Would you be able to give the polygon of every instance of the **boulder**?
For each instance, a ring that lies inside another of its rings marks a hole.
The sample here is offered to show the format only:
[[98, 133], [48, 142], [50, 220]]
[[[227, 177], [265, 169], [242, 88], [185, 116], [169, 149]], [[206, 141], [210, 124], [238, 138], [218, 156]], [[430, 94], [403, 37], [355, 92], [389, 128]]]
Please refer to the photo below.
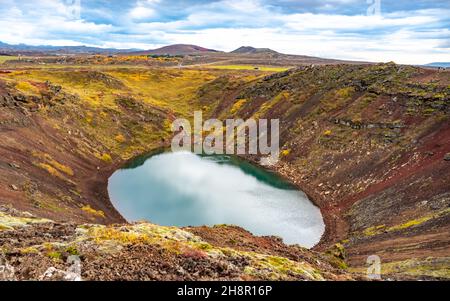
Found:
[[448, 153], [444, 156], [444, 160], [446, 161], [450, 161], [450, 153]]

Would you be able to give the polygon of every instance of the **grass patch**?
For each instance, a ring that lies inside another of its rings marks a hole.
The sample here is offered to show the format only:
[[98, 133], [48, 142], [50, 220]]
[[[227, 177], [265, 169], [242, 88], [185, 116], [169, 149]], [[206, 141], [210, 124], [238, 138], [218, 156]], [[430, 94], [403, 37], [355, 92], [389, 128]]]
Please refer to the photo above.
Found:
[[450, 213], [450, 209], [446, 209], [440, 211], [436, 213], [430, 214], [413, 220], [409, 220], [401, 224], [396, 225], [389, 227], [384, 226], [386, 225], [380, 225], [368, 228], [363, 231], [363, 234], [367, 236], [372, 236], [380, 234], [384, 232], [389, 232], [398, 231], [414, 227], [419, 226], [433, 219], [440, 218]]
[[111, 163], [112, 162], [112, 158], [110, 154], [105, 153], [103, 154], [100, 156], [99, 155], [99, 159], [100, 159], [105, 162], [107, 163]]
[[237, 101], [232, 107], [230, 112], [233, 114], [240, 110], [242, 107], [247, 101], [246, 99], [241, 99]]
[[246, 65], [212, 65], [207, 67], [207, 68], [224, 70], [251, 70], [267, 72], [281, 72], [291, 69], [288, 67], [266, 66]]
[[16, 83], [15, 88], [21, 92], [25, 94], [32, 95], [38, 95], [39, 93], [39, 89], [34, 86], [30, 83], [25, 81], [21, 81], [21, 82]]
[[16, 56], [8, 56], [0, 55], [0, 64], [2, 64], [8, 61], [12, 60], [16, 60], [20, 59]]
[[126, 245], [144, 243], [148, 241], [148, 236], [144, 234], [129, 232], [120, 231], [120, 230], [108, 227], [96, 227], [89, 229], [89, 236], [93, 238], [96, 243], [100, 244], [105, 241], [116, 241], [122, 244]]
[[105, 213], [102, 211], [101, 210], [97, 210], [93, 209], [90, 205], [86, 205], [81, 208], [84, 212], [85, 212], [91, 215], [99, 217], [105, 218]]
[[37, 166], [45, 170], [50, 174], [53, 176], [57, 177], [61, 179], [65, 180], [65, 177], [53, 167], [51, 165], [44, 163], [38, 163]]
[[38, 166], [48, 171], [51, 175], [56, 176], [62, 178], [64, 178], [61, 173], [66, 174], [64, 175], [72, 176], [74, 175], [74, 171], [70, 167], [60, 163], [54, 159], [48, 154], [36, 152], [33, 152], [32, 156], [39, 158], [44, 161], [44, 162], [36, 164]]

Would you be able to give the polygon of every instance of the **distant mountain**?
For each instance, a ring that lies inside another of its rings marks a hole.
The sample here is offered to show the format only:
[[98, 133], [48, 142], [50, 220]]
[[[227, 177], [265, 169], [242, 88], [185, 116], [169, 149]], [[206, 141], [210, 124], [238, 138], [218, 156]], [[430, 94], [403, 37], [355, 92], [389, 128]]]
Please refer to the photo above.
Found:
[[215, 53], [219, 52], [219, 51], [198, 46], [194, 45], [184, 44], [174, 44], [176, 45], [171, 45], [152, 50], [134, 52], [131, 54], [152, 55], [179, 55], [200, 54]]
[[6, 43], [0, 42], [0, 52], [6, 53], [23, 54], [35, 53], [50, 54], [111, 54], [125, 52], [135, 51], [138, 49], [125, 49], [103, 48], [83, 46], [53, 46], [45, 45], [35, 46], [23, 44], [12, 45]]
[[271, 49], [267, 48], [256, 48], [249, 46], [243, 46], [229, 53], [236, 54], [279, 54], [279, 53]]
[[[345, 61], [333, 59], [327, 59], [302, 55], [293, 55], [280, 53], [269, 48], [257, 48], [249, 46], [243, 46], [231, 52], [224, 52], [188, 44], [180, 44], [170, 45], [156, 49], [151, 50], [102, 48], [83, 46], [33, 46], [24, 44], [12, 45], [0, 41], [0, 55], [7, 55], [43, 56], [48, 55], [84, 55], [88, 54], [137, 56], [138, 55], [160, 55], [183, 56], [192, 55], [182, 64], [189, 65], [213, 64], [215, 62], [222, 62], [226, 61], [230, 64], [267, 65], [280, 66], [302, 66], [316, 64], [340, 64], [345, 63], [349, 64], [364, 63], [360, 62]], [[432, 66], [435, 64], [450, 64], [448, 63], [433, 63]]]
[[438, 68], [436, 67], [450, 68], [450, 62], [434, 62], [432, 63], [424, 65], [430, 67], [434, 67]]

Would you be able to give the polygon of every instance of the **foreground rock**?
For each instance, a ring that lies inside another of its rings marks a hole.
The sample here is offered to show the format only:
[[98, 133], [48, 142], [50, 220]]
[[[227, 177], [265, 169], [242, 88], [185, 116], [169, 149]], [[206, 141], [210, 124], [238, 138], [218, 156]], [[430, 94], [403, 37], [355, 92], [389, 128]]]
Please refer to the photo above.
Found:
[[[208, 229], [197, 228], [190, 231], [172, 227], [164, 227], [146, 223], [108, 226], [98, 225], [80, 225], [57, 223], [50, 220], [33, 217], [15, 210], [2, 207], [0, 214], [0, 256], [8, 273], [3, 273], [3, 280], [229, 280], [350, 280], [355, 278], [345, 272], [333, 267], [325, 258], [315, 253], [299, 247], [287, 247], [274, 238], [254, 238], [246, 231], [233, 227], [235, 233], [242, 232], [244, 239], [234, 241], [239, 246], [234, 248], [213, 242], [208, 242], [192, 232], [211, 237]], [[227, 232], [227, 227], [217, 227], [212, 230], [217, 233]], [[265, 249], [269, 244], [279, 245], [274, 251]], [[254, 240], [251, 244], [248, 237]]]

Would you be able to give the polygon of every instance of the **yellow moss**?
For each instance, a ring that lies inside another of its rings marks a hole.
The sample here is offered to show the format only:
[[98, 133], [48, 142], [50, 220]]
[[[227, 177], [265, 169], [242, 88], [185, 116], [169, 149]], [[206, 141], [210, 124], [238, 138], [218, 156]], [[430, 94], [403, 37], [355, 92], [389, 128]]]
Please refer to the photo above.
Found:
[[335, 91], [331, 91], [325, 94], [326, 95], [322, 98], [321, 103], [323, 104], [322, 108], [326, 111], [328, 112], [334, 110], [338, 108], [342, 108], [354, 93], [354, 89], [352, 87], [349, 87], [341, 89]]
[[258, 119], [262, 116], [269, 110], [275, 106], [280, 102], [289, 100], [290, 94], [289, 92], [285, 91], [283, 91], [276, 96], [270, 101], [264, 103], [254, 115], [253, 118]]
[[100, 159], [105, 162], [110, 163], [112, 162], [112, 158], [111, 155], [110, 155], [106, 153], [102, 154], [100, 157], [99, 155], [99, 159]]
[[285, 157], [288, 156], [291, 152], [291, 150], [290, 149], [286, 149], [282, 151], [281, 154], [284, 158]]
[[108, 72], [108, 74], [117, 78], [124, 82], [129, 89], [136, 95], [145, 102], [177, 113], [178, 116], [189, 117], [192, 115], [192, 102], [197, 96], [198, 89], [207, 82], [216, 79], [217, 76], [208, 71], [200, 70], [145, 70], [121, 69]]
[[116, 136], [115, 139], [118, 143], [123, 143], [127, 140], [126, 139], [122, 134], [120, 134]]
[[363, 233], [367, 236], [372, 236], [377, 234], [381, 231], [380, 230], [385, 228], [385, 225], [380, 225], [378, 226], [370, 227], [364, 230]]
[[0, 231], [11, 230], [15, 229], [13, 227], [0, 224]]
[[166, 132], [168, 133], [172, 133], [172, 121], [168, 119], [165, 119], [163, 123], [163, 127]]
[[96, 243], [100, 244], [106, 241], [115, 241], [125, 245], [134, 244], [144, 243], [149, 241], [148, 236], [144, 234], [133, 232], [127, 232], [118, 230], [111, 227], [93, 227], [88, 230], [88, 234]]
[[105, 218], [105, 216], [104, 212], [100, 210], [97, 210], [93, 209], [90, 205], [86, 205], [81, 208], [81, 209], [86, 212], [92, 215], [101, 217]]
[[231, 112], [233, 114], [240, 110], [241, 108], [247, 101], [246, 99], [241, 99], [239, 100], [235, 103], [231, 109], [230, 113]]
[[28, 82], [23, 81], [18, 83], [17, 83], [15, 87], [18, 90], [26, 94], [31, 94], [35, 95], [39, 93], [39, 90], [34, 86]]
[[47, 171], [47, 172], [53, 176], [57, 177], [61, 179], [65, 179], [64, 176], [53, 167], [51, 165], [44, 163], [39, 163], [36, 165], [43, 169]]
[[20, 250], [20, 253], [23, 254], [34, 254], [39, 253], [39, 251], [36, 247], [30, 246], [32, 247], [28, 247]]
[[414, 220], [411, 220], [399, 225], [394, 226], [387, 229], [387, 231], [395, 231], [409, 228], [415, 226], [419, 225], [433, 218], [433, 216], [425, 216], [425, 217]]
[[41, 153], [34, 151], [32, 153], [33, 157], [37, 157], [45, 161], [44, 163], [39, 163], [38, 166], [42, 168], [47, 170], [52, 175], [60, 177], [61, 176], [57, 171], [63, 172], [65, 174], [71, 176], [75, 175], [74, 174], [73, 170], [68, 166], [62, 164], [55, 160], [48, 154]]
[[[83, 241], [92, 241], [97, 244], [99, 250], [106, 253], [119, 252], [124, 245], [152, 244], [157, 245], [170, 252], [186, 256], [218, 258], [216, 257], [243, 258], [249, 263], [244, 272], [249, 275], [266, 279], [281, 280], [289, 279], [294, 275], [300, 275], [306, 279], [315, 280], [323, 280], [323, 277], [319, 271], [310, 264], [306, 262], [296, 262], [283, 257], [266, 255], [253, 252], [235, 250], [230, 248], [226, 248], [216, 247], [204, 241], [200, 238], [189, 232], [175, 227], [168, 227], [145, 223], [123, 226], [101, 226], [85, 225], [77, 227], [78, 238], [75, 240], [78, 244]], [[54, 248], [48, 248], [47, 253], [54, 252]]]
[[16, 60], [20, 58], [16, 56], [4, 56], [0, 55], [0, 64], [2, 64], [10, 60]]
[[64, 251], [69, 254], [72, 255], [80, 255], [78, 249], [77, 250], [76, 246], [72, 246], [74, 245], [66, 247]]
[[50, 220], [46, 219], [37, 218], [29, 217], [14, 217], [0, 212], [0, 228], [2, 228], [5, 230], [11, 230], [15, 228], [16, 227], [23, 227], [29, 224], [36, 224], [52, 222]]
[[268, 277], [273, 280], [282, 280], [289, 274], [297, 274], [311, 280], [322, 280], [324, 279], [320, 272], [306, 262], [296, 262], [283, 257], [259, 254], [251, 252], [237, 252], [237, 253], [249, 258], [251, 260], [251, 264], [245, 268], [244, 272], [247, 274], [257, 276], [265, 275], [264, 278]]
[[64, 210], [64, 208], [60, 208], [61, 204], [60, 200], [56, 200], [43, 196], [39, 197], [36, 197], [34, 201], [38, 202], [40, 207], [44, 209], [48, 209], [56, 212], [60, 212]]
[[381, 225], [370, 227], [364, 230], [363, 234], [367, 236], [371, 236], [379, 234], [383, 232], [388, 232], [397, 231], [401, 230], [406, 229], [420, 225], [430, 220], [442, 217], [450, 213], [450, 209], [446, 209], [440, 211], [436, 213], [430, 214], [423, 217], [407, 221], [401, 224], [396, 225], [389, 227], [384, 226], [386, 225]]
[[345, 87], [347, 88], [343, 88], [336, 91], [336, 95], [341, 98], [347, 98], [353, 95], [354, 91], [355, 91], [353, 87]]
[[284, 67], [268, 66], [264, 66], [244, 65], [211, 65], [207, 67], [210, 68], [214, 69], [233, 70], [254, 70], [266, 72], [280, 72], [285, 71], [289, 69], [289, 67]]
[[50, 251], [52, 252], [48, 252], [47, 255], [49, 257], [56, 261], [57, 261], [61, 260], [62, 256], [63, 255], [59, 252], [55, 251]]
[[449, 270], [450, 257], [438, 257], [436, 258], [432, 257], [422, 259], [411, 259], [403, 261], [391, 262], [387, 263], [383, 263], [382, 268], [382, 274], [386, 275], [393, 274], [403, 274], [418, 277], [432, 277], [450, 279], [450, 268]]
[[66, 166], [54, 160], [51, 160], [50, 163], [51, 165], [60, 171], [70, 176], [73, 176], [74, 174], [73, 170], [68, 166]]
[[86, 113], [85, 121], [88, 123], [92, 123], [93, 119], [93, 113], [89, 111], [89, 112]]

